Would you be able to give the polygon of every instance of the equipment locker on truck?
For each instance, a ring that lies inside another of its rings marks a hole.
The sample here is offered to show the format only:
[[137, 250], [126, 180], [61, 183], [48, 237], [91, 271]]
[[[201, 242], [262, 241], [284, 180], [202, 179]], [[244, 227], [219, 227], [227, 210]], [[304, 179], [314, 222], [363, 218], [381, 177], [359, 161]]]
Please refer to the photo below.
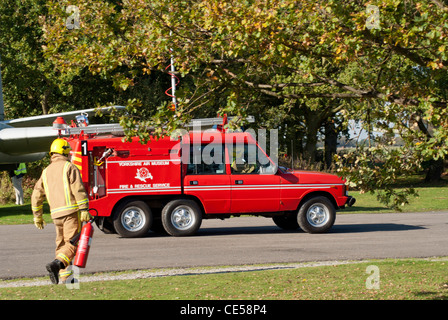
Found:
[[70, 137], [66, 138], [72, 147], [72, 161], [80, 169], [83, 181], [90, 198], [90, 207], [99, 211], [95, 221], [100, 230], [109, 233], [117, 233], [123, 237], [140, 237], [152, 230], [163, 230], [173, 236], [186, 236], [195, 234], [200, 227], [203, 219], [218, 218], [222, 219], [243, 215], [253, 215], [269, 217], [281, 228], [291, 230], [300, 228], [308, 233], [320, 233], [328, 231], [334, 223], [337, 210], [354, 204], [355, 199], [349, 196], [343, 180], [337, 176], [318, 172], [296, 171], [278, 167], [258, 144], [254, 137], [248, 132], [227, 132], [223, 129], [226, 119], [200, 119], [207, 124], [221, 124], [214, 130], [188, 132], [175, 139], [169, 137], [157, 138], [151, 137], [148, 143], [142, 145], [136, 137], [130, 142], [123, 142], [121, 136], [104, 132], [120, 131], [119, 127], [107, 126], [102, 132], [97, 130], [90, 132], [88, 127], [70, 129]]

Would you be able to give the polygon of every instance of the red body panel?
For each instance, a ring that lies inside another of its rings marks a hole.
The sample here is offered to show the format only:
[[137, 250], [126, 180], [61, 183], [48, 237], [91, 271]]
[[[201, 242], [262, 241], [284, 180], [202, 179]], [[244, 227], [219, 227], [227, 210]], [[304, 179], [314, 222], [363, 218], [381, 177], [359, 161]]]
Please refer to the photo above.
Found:
[[230, 201], [231, 197], [230, 182], [230, 177], [229, 174], [217, 175], [212, 176], [204, 175], [185, 175], [185, 182], [184, 193], [198, 198], [202, 203], [205, 213], [208, 214], [230, 213]]
[[[137, 138], [130, 142], [122, 142], [122, 137], [106, 136], [82, 136], [69, 139], [72, 149], [72, 161], [80, 168], [83, 180], [90, 198], [90, 207], [97, 210], [99, 216], [112, 216], [114, 208], [121, 200], [130, 197], [143, 197], [147, 199], [169, 199], [174, 197], [185, 196], [195, 199], [200, 203], [206, 215], [229, 214], [258, 214], [291, 211], [297, 210], [303, 198], [310, 193], [317, 192], [323, 193], [333, 200], [337, 207], [343, 207], [348, 199], [345, 193], [344, 182], [337, 176], [315, 172], [298, 171], [294, 172], [285, 172], [277, 169], [271, 173], [257, 173], [245, 174], [234, 171], [232, 159], [236, 159], [236, 145], [254, 146], [262, 159], [264, 152], [258, 146], [250, 134], [242, 133], [227, 134], [217, 131], [205, 133], [192, 133], [177, 141], [169, 138], [152, 139], [146, 144], [140, 144]], [[208, 166], [199, 161], [195, 163], [191, 160], [206, 153], [222, 159], [224, 163]], [[276, 167], [268, 162], [265, 166], [271, 169]]]
[[231, 174], [231, 209], [232, 213], [246, 213], [269, 212], [276, 212], [280, 210], [280, 176], [276, 174], [274, 175], [255, 175]]
[[301, 171], [297, 171], [293, 172], [281, 173], [281, 183], [282, 181], [280, 196], [282, 206], [282, 210], [286, 211], [297, 210], [300, 200], [304, 198], [307, 195], [314, 192], [324, 192], [330, 194], [334, 199], [338, 207], [344, 206], [348, 198], [345, 194], [344, 182], [338, 177], [334, 175], [317, 172]]

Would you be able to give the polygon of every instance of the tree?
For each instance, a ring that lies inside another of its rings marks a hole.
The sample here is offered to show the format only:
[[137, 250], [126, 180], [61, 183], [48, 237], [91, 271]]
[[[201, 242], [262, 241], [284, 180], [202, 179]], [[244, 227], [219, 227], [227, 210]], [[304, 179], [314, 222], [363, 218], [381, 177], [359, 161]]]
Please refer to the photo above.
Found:
[[5, 100], [5, 110], [8, 118], [12, 118], [96, 107], [97, 105], [126, 103], [130, 99], [138, 98], [144, 101], [154, 101], [154, 91], [169, 84], [168, 80], [160, 82], [160, 74], [155, 74], [150, 77], [142, 77], [141, 73], [135, 73], [133, 90], [126, 91], [114, 88], [112, 78], [106, 78], [93, 74], [86, 69], [82, 69], [77, 73], [61, 73], [55, 63], [60, 63], [47, 58], [44, 54], [46, 50], [46, 43], [44, 38], [45, 30], [42, 26], [47, 23], [48, 15], [46, 1], [38, 0], [26, 0], [22, 1], [7, 0], [0, 2], [0, 52], [2, 59], [3, 85]]
[[53, 85], [47, 73], [49, 69], [49, 65], [42, 56], [42, 51], [40, 48], [42, 31], [39, 25], [38, 18], [41, 13], [44, 6], [44, 1], [29, 1], [19, 2], [11, 0], [6, 0], [1, 2], [0, 7], [0, 53], [2, 57], [2, 65], [6, 110], [7, 115], [14, 117], [24, 114], [34, 115], [38, 113], [48, 113], [49, 109], [49, 102], [52, 98]]
[[[302, 137], [310, 144], [303, 149], [311, 151], [316, 131], [336, 113], [346, 122], [350, 119], [363, 119], [369, 114], [369, 124], [375, 124], [386, 132], [383, 143], [369, 149], [361, 149], [344, 163], [354, 163], [357, 167], [343, 166], [340, 173], [364, 191], [385, 190], [381, 199], [397, 208], [413, 190], [396, 195], [391, 185], [400, 174], [407, 174], [421, 168], [422, 160], [441, 161], [448, 152], [446, 144], [448, 122], [446, 87], [439, 85], [447, 80], [446, 71], [447, 65], [446, 46], [448, 9], [441, 1], [407, 1], [387, 0], [380, 2], [321, 0], [299, 2], [290, 0], [206, 1], [161, 1], [156, 0], [96, 1], [69, 1], [80, 10], [80, 29], [67, 30], [66, 25], [68, 1], [49, 1], [49, 17], [44, 25], [47, 45], [44, 53], [61, 74], [78, 74], [84, 70], [111, 80], [118, 89], [127, 90], [133, 86], [138, 68], [147, 73], [164, 70], [171, 56], [175, 57], [178, 76], [192, 84], [182, 90], [176, 117], [167, 111], [168, 103], [161, 104], [148, 122], [140, 122], [140, 130], [150, 124], [165, 124], [170, 131], [197, 111], [226, 113], [243, 116], [257, 110], [268, 124], [267, 117], [277, 112], [286, 116], [275, 123], [281, 125], [288, 121], [286, 110], [294, 110], [298, 122], [308, 120], [307, 131]], [[385, 148], [399, 133], [407, 143], [400, 149]], [[131, 128], [136, 123], [131, 118], [121, 119], [132, 134], [141, 134]]]

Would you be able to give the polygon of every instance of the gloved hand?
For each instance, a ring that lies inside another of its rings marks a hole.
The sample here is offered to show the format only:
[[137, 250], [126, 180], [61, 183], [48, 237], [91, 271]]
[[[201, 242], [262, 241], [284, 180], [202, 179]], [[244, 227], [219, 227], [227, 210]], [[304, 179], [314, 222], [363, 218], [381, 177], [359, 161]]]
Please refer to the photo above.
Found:
[[42, 230], [46, 224], [45, 221], [44, 221], [42, 216], [38, 216], [40, 217], [34, 217], [33, 221], [34, 221], [35, 226], [40, 230]]
[[80, 215], [80, 222], [87, 222], [91, 219], [91, 215], [89, 214], [88, 210], [81, 210]]

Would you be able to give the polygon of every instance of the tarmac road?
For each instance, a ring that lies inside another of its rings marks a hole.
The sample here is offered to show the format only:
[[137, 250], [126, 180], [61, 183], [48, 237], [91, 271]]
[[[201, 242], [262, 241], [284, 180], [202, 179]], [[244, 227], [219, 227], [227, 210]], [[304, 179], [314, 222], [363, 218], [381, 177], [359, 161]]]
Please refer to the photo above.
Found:
[[[231, 265], [346, 260], [363, 260], [367, 259], [448, 256], [448, 211], [442, 212], [378, 214], [338, 214], [335, 224], [328, 234], [308, 234], [301, 231], [290, 232], [279, 229], [270, 218], [244, 217], [222, 220], [204, 220], [201, 228], [196, 236], [179, 238], [150, 233], [147, 237], [134, 239], [121, 238], [117, 235], [107, 235], [95, 228], [92, 244], [86, 269], [81, 269], [81, 274], [98, 272], [137, 269]], [[46, 276], [45, 264], [54, 259], [54, 225], [48, 224], [44, 230], [39, 230], [31, 224], [27, 225], [0, 226], [0, 279]]]

